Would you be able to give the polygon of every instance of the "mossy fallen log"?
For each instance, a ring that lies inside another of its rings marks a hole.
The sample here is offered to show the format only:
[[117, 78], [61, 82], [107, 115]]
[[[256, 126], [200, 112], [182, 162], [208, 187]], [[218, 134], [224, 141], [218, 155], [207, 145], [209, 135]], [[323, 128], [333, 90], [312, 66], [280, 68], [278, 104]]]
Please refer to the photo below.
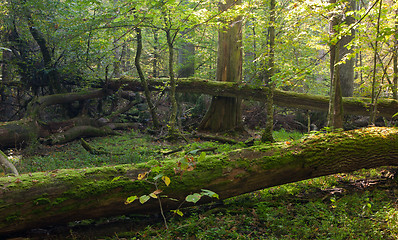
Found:
[[[133, 213], [151, 213], [159, 211], [158, 199], [150, 199], [142, 205], [138, 200], [125, 206], [126, 197], [148, 195], [156, 190], [155, 185], [143, 180], [138, 180], [138, 176], [151, 170], [149, 180], [154, 181], [153, 177], [159, 173], [169, 177], [172, 181], [168, 187], [160, 181], [158, 186], [168, 198], [161, 198], [163, 210], [177, 209], [184, 200], [187, 195], [206, 189], [216, 192], [223, 199], [269, 187], [341, 172], [350, 172], [359, 169], [398, 165], [398, 128], [367, 128], [359, 130], [315, 135], [295, 142], [287, 142], [264, 145], [260, 145], [195, 159], [195, 169], [191, 171], [182, 168], [177, 159], [159, 162], [154, 160], [147, 163], [135, 165], [123, 165], [93, 168], [60, 170], [23, 174], [18, 177], [6, 177], [0, 178], [0, 233], [3, 237], [10, 233], [28, 229], [63, 223], [75, 220]], [[197, 204], [209, 202], [210, 198], [203, 197]], [[174, 202], [169, 198], [178, 199]]]
[[[176, 91], [182, 92], [208, 94], [214, 96], [237, 97], [259, 101], [266, 101], [269, 91], [268, 87], [258, 86], [228, 82], [223, 82], [200, 79], [193, 78], [185, 79], [186, 78], [177, 80]], [[328, 111], [329, 98], [324, 96], [300, 93], [275, 89], [274, 96], [274, 104], [280, 106], [320, 111]], [[367, 98], [351, 97], [352, 98], [345, 97], [343, 100], [344, 114], [361, 115], [366, 116], [370, 114], [371, 99]], [[138, 91], [143, 91], [143, 87], [138, 79], [125, 76], [121, 78], [110, 81], [109, 86], [112, 89], [116, 89], [121, 88], [125, 90]], [[398, 100], [380, 98], [377, 103], [378, 116], [391, 118], [398, 110]], [[167, 88], [168, 79], [149, 79], [148, 84], [151, 91], [159, 91]]]

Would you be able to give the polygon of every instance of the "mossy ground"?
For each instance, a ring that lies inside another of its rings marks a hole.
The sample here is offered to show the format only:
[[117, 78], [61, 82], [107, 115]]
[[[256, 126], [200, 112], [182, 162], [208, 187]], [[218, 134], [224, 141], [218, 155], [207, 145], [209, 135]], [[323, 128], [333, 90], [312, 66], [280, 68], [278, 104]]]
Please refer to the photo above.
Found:
[[[161, 218], [157, 216], [123, 216], [116, 219], [89, 220], [71, 224], [69, 229], [55, 233], [50, 227], [47, 231], [50, 235], [48, 239], [398, 239], [398, 181], [391, 178], [393, 169], [381, 168], [370, 170], [363, 170], [350, 174], [340, 174], [313, 179], [271, 188], [225, 200], [223, 205], [205, 206], [182, 210], [185, 216], [181, 217], [167, 214], [169, 229], [166, 230]], [[102, 138], [88, 139], [91, 145], [113, 152], [123, 152], [127, 154], [114, 156], [104, 155], [89, 155], [78, 142], [48, 148], [42, 146], [39, 155], [20, 157], [16, 164], [20, 172], [51, 171], [60, 168], [79, 168], [151, 161], [197, 154], [196, 150], [204, 148], [217, 147], [216, 153], [242, 148], [242, 144], [231, 145], [197, 141], [187, 144], [183, 143], [171, 145], [167, 143], [155, 141], [149, 137], [135, 132], [128, 132], [121, 136]], [[300, 138], [302, 134], [283, 132], [276, 132], [274, 137], [279, 141], [285, 142]], [[163, 152], [181, 147], [184, 150], [164, 157]], [[44, 205], [48, 203], [48, 199], [44, 196], [36, 201]], [[27, 234], [35, 239], [36, 234]], [[115, 229], [115, 223], [120, 226]], [[38, 239], [45, 239], [42, 235]]]

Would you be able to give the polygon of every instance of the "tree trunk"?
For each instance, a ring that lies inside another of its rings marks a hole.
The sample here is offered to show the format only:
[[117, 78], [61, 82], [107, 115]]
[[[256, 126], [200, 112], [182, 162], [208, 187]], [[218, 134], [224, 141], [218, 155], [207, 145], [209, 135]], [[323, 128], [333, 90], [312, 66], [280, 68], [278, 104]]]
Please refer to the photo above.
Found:
[[[352, 97], [354, 89], [354, 66], [355, 58], [350, 58], [352, 59], [347, 59], [344, 63], [339, 66], [339, 72], [340, 70], [339, 76], [341, 85], [342, 97]], [[339, 61], [348, 55], [353, 53], [353, 50], [347, 48], [347, 44], [348, 44], [354, 39], [355, 35], [355, 31], [353, 28], [348, 35], [342, 36], [342, 37], [339, 43]], [[347, 3], [347, 7], [344, 12], [353, 11], [356, 9], [356, 0], [348, 0]], [[350, 26], [350, 25], [355, 23], [355, 18], [351, 15], [346, 17], [344, 21], [346, 25]]]
[[[229, 26], [224, 28], [219, 31], [218, 48], [218, 54], [216, 78], [217, 81], [226, 82], [241, 82], [242, 78], [242, 21], [240, 17], [228, 23]], [[241, 98], [231, 97], [217, 96], [212, 99], [211, 105], [198, 128], [199, 131], [220, 132], [242, 130], [241, 107]], [[224, 11], [230, 8], [234, 4], [240, 4], [242, 0], [227, 0], [225, 4], [220, 2], [219, 5], [219, 10]]]
[[152, 102], [151, 97], [146, 78], [145, 77], [141, 67], [140, 61], [142, 50], [142, 34], [141, 29], [137, 27], [136, 30], [137, 36], [137, 47], [135, 61], [135, 65], [139, 76], [141, 81], [144, 88], [144, 92], [145, 96], [152, 119], [154, 129], [159, 129], [160, 125], [156, 111], [156, 109]]
[[378, 41], [380, 30], [380, 20], [382, 8], [382, 0], [379, 0], [379, 5], [377, 22], [376, 29], [375, 43], [373, 61], [373, 67], [372, 86], [372, 90], [371, 97], [372, 101], [370, 111], [369, 125], [374, 125], [376, 120], [378, 108], [377, 103], [378, 95], [376, 92], [376, 87], [377, 79], [376, 81], [377, 61]]
[[396, 11], [395, 32], [394, 36], [395, 38], [394, 44], [393, 59], [393, 87], [392, 85], [393, 98], [398, 100], [398, 8]]
[[159, 59], [158, 44], [159, 46], [158, 31], [157, 29], [153, 29], [153, 36], [154, 40], [153, 49], [152, 69], [152, 77], [155, 78], [159, 77], [158, 63]]
[[169, 96], [171, 104], [171, 112], [168, 124], [168, 132], [170, 139], [174, 139], [179, 135], [179, 131], [177, 128], [177, 112], [178, 108], [175, 94], [176, 90], [176, 80], [174, 74], [174, 51], [173, 46], [174, 40], [171, 34], [171, 30], [167, 28], [166, 33], [167, 43], [168, 47], [169, 57], [168, 64], [169, 62], [169, 73], [170, 85]]
[[261, 137], [261, 142], [274, 142], [273, 134], [274, 114], [274, 104], [273, 97], [276, 86], [276, 84], [273, 79], [275, 72], [275, 13], [275, 7], [276, 3], [275, 0], [270, 0], [270, 25], [268, 29], [269, 33], [269, 45], [268, 62], [269, 63], [265, 64], [266, 68], [262, 70], [266, 72], [266, 77], [263, 82], [270, 88], [266, 103], [267, 107], [267, 116], [266, 125]]
[[[341, 86], [339, 58], [340, 43], [336, 41], [336, 36], [339, 32], [336, 32], [336, 27], [340, 24], [340, 19], [334, 12], [330, 21], [330, 30], [329, 28], [331, 38], [330, 49], [330, 83], [329, 104], [328, 117], [328, 121], [327, 125], [333, 129], [343, 128], [343, 114], [342, 93]], [[337, 0], [329, 0], [330, 4], [335, 4]]]
[[[175, 169], [179, 167], [176, 160], [163, 161], [157, 173], [149, 173], [148, 181], [137, 179], [138, 175], [149, 171], [153, 165], [159, 165], [157, 161], [135, 165], [124, 165], [94, 168], [61, 170], [23, 174], [18, 177], [0, 177], [0, 234], [5, 235], [13, 232], [84, 219], [133, 213], [155, 213], [159, 211], [158, 199], [151, 199], [143, 205], [137, 201], [127, 205], [123, 204], [129, 196], [137, 196], [148, 195], [157, 189], [150, 181], [160, 172], [171, 179], [171, 184], [167, 187], [160, 181], [157, 185], [168, 198], [161, 198], [163, 210], [177, 209], [182, 203], [187, 195], [207, 189], [219, 194], [220, 200], [265, 188], [336, 173], [349, 172], [364, 168], [372, 168], [380, 166], [398, 166], [398, 130], [394, 128], [370, 128], [359, 130], [314, 136], [305, 140], [288, 144], [262, 145], [209, 156], [200, 160], [195, 158], [196, 166], [194, 170], [176, 174]], [[197, 204], [202, 204], [213, 200], [204, 196]], [[171, 198], [179, 200], [173, 202]], [[189, 206], [185, 202], [183, 207]]]
[[343, 110], [342, 95], [340, 75], [340, 65], [338, 65], [338, 61], [336, 57], [339, 55], [339, 51], [340, 45], [334, 45], [331, 49], [331, 62], [334, 62], [333, 67], [331, 73], [332, 74], [331, 79], [331, 86], [329, 102], [328, 119], [328, 127], [331, 127], [333, 129], [343, 128]]

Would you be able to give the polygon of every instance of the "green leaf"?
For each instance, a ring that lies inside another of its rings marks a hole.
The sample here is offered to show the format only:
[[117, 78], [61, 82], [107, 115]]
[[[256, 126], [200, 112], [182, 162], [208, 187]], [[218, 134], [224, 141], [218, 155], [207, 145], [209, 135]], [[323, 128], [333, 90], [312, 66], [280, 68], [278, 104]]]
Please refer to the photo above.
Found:
[[198, 160], [199, 161], [203, 161], [205, 159], [206, 155], [206, 153], [204, 152], [202, 152], [199, 157]]
[[205, 189], [201, 189], [202, 191], [202, 195], [204, 195], [215, 198], [219, 199], [219, 195], [216, 193], [212, 191]]
[[398, 116], [398, 112], [396, 113], [391, 117], [393, 118], [397, 116]]
[[197, 150], [193, 150], [189, 152], [187, 153], [193, 155], [197, 154], [197, 152], [201, 149], [195, 149]]
[[188, 202], [192, 202], [195, 203], [199, 201], [202, 195], [198, 193], [195, 193], [191, 195], [189, 195], [184, 199]]
[[[161, 169], [161, 167], [160, 166], [156, 166], [152, 168], [151, 171], [157, 173], [155, 172], [159, 172]], [[159, 173], [159, 175], [160, 175], [160, 174]]]
[[159, 174], [155, 176], [154, 179], [155, 181], [164, 176], [162, 175], [164, 174]]
[[152, 193], [150, 194], [149, 195], [149, 196], [156, 199], [157, 198], [158, 198], [156, 194]]
[[146, 195], [142, 195], [139, 199], [140, 203], [143, 204], [149, 200], [150, 198], [150, 196]]
[[169, 210], [172, 212], [177, 214], [182, 217], [183, 215], [183, 213], [178, 209], [176, 210]]
[[131, 196], [127, 198], [125, 202], [126, 205], [131, 203], [135, 201], [138, 197], [136, 196]]

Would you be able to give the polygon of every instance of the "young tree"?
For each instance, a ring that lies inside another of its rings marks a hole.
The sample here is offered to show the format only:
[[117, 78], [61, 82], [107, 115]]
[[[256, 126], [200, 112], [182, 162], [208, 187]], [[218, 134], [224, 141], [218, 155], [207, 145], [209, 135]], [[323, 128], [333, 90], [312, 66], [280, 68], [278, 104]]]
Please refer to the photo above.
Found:
[[270, 12], [269, 21], [270, 25], [268, 28], [269, 46], [268, 59], [268, 63], [264, 64], [265, 69], [262, 70], [266, 72], [265, 73], [263, 79], [264, 83], [268, 86], [269, 90], [269, 95], [268, 95], [266, 104], [267, 106], [267, 118], [266, 125], [261, 137], [261, 142], [274, 142], [273, 133], [273, 124], [274, 106], [273, 101], [276, 84], [273, 78], [275, 74], [275, 14], [276, 0], [270, 0]]
[[144, 87], [144, 92], [145, 96], [151, 116], [152, 116], [153, 127], [156, 129], [160, 129], [160, 124], [158, 118], [155, 107], [151, 99], [151, 97], [146, 78], [143, 71], [141, 67], [140, 60], [142, 52], [142, 32], [140, 27], [137, 27], [136, 30], [137, 46], [135, 60], [135, 65], [140, 79]]

